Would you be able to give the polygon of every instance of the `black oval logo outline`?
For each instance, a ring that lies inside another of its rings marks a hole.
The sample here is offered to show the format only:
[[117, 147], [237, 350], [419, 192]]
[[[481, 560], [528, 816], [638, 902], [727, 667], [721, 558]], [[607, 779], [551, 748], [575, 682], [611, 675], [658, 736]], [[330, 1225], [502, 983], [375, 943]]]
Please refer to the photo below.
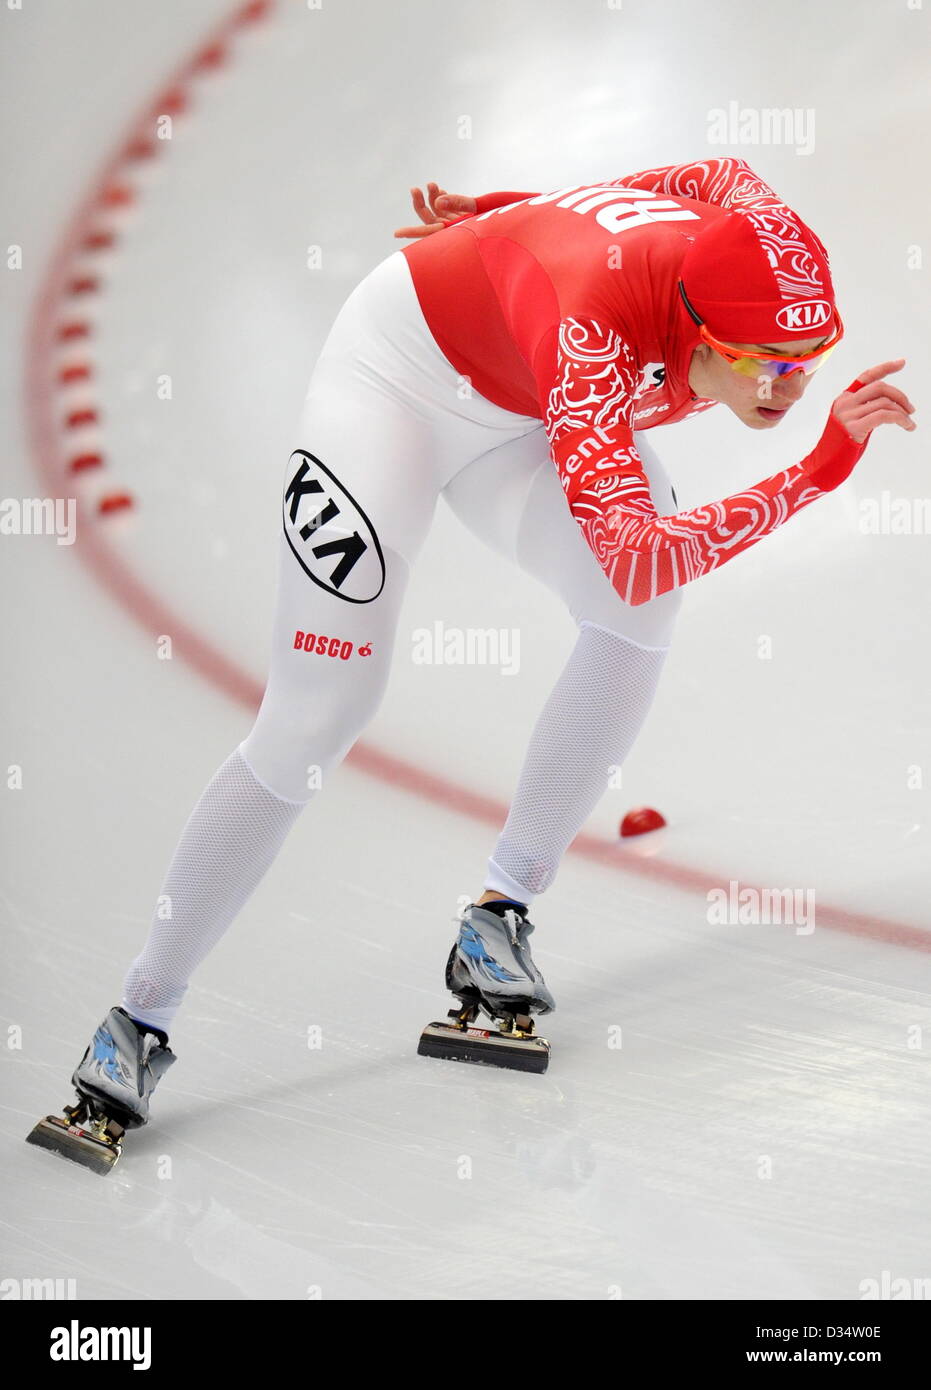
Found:
[[381, 582], [376, 592], [369, 599], [357, 599], [341, 592], [336, 588], [325, 583], [312, 573], [292, 542], [288, 529], [286, 495], [283, 501], [282, 516], [284, 534], [292, 553], [310, 579], [325, 591], [348, 602], [359, 604], [371, 603], [382, 593], [386, 580], [386, 565], [381, 546], [372, 522], [353, 496], [320, 459], [308, 451], [295, 449], [289, 459], [289, 465], [297, 455], [312, 461], [335, 485], [339, 492], [349, 500], [358, 514], [364, 521], [372, 540], [381, 569]]

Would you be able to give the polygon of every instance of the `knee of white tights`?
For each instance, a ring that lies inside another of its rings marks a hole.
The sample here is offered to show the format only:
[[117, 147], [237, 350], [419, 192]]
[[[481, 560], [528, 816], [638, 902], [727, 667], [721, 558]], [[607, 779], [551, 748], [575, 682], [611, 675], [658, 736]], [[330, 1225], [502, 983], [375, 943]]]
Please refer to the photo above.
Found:
[[683, 593], [680, 587], [638, 606], [627, 605], [620, 599], [608, 610], [595, 610], [590, 606], [569, 610], [579, 630], [586, 626], [598, 626], [638, 646], [650, 648], [667, 648], [671, 642], [677, 617], [683, 603]]
[[333, 702], [327, 710], [306, 691], [298, 704], [275, 697], [274, 691], [267, 692], [255, 724], [241, 746], [241, 751], [257, 779], [280, 799], [305, 803], [323, 788], [327, 774], [339, 765], [376, 712], [383, 693], [380, 689], [356, 693], [356, 699]]

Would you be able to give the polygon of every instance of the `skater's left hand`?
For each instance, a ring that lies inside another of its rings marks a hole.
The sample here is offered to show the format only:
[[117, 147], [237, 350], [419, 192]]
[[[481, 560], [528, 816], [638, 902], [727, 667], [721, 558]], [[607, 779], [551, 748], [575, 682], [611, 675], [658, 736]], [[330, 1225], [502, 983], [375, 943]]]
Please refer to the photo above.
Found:
[[853, 440], [858, 443], [864, 442], [875, 428], [883, 424], [893, 424], [912, 432], [918, 426], [913, 418], [915, 407], [901, 390], [887, 381], [885, 377], [901, 370], [905, 365], [905, 359], [894, 359], [875, 366], [860, 373], [853, 386], [835, 400], [832, 407], [833, 414]]
[[452, 195], [443, 190], [434, 182], [427, 182], [427, 201], [419, 187], [410, 188], [413, 206], [423, 225], [403, 227], [394, 231], [395, 238], [421, 238], [443, 229], [459, 218], [475, 215], [477, 208], [476, 199], [463, 195]]

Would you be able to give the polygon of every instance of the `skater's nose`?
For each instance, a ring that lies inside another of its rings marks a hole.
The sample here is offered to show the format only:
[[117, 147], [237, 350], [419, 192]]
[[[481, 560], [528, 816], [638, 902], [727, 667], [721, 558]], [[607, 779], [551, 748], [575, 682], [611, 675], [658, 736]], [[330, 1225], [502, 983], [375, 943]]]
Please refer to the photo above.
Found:
[[805, 391], [809, 379], [803, 372], [799, 371], [790, 376], [778, 380], [772, 391], [772, 408], [777, 409], [785, 408], [799, 400]]

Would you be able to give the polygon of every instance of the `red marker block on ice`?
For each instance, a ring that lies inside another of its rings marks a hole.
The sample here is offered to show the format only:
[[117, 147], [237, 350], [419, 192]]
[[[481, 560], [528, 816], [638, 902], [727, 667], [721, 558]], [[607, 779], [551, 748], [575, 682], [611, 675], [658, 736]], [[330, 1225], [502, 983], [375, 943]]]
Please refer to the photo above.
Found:
[[99, 514], [104, 515], [121, 511], [133, 507], [133, 499], [129, 493], [112, 493], [102, 497], [98, 503], [97, 509]]
[[625, 837], [635, 836], [664, 827], [667, 823], [664, 818], [655, 808], [645, 807], [640, 807], [629, 811], [624, 817], [620, 826], [620, 836]]

